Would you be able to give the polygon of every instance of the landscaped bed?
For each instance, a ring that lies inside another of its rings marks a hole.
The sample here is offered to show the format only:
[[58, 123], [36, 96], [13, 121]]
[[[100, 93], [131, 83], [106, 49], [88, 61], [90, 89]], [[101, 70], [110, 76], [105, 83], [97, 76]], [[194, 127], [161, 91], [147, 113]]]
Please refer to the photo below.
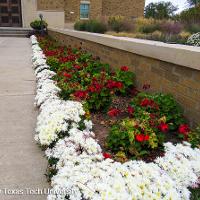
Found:
[[144, 85], [143, 91], [138, 91], [135, 86], [135, 76], [126, 65], [116, 70], [111, 69], [109, 65], [103, 64], [96, 58], [81, 49], [60, 46], [57, 42], [48, 37], [42, 38], [32, 36], [33, 62], [37, 79], [37, 89], [36, 104], [40, 109], [35, 137], [39, 144], [45, 149], [49, 163], [47, 174], [54, 191], [62, 191], [61, 194], [50, 194], [47, 199], [121, 199], [190, 199], [189, 187], [198, 187], [200, 174], [200, 152], [198, 148], [192, 149], [190, 144], [185, 141], [190, 141], [193, 147], [198, 147], [199, 139], [195, 133], [191, 131], [184, 118], [182, 110], [178, 104], [171, 95], [153, 94], [148, 94], [149, 85]]

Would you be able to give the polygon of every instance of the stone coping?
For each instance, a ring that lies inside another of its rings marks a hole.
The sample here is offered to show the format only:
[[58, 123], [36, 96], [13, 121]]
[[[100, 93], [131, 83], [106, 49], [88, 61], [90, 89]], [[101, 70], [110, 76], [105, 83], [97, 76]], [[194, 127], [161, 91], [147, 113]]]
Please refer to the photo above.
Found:
[[39, 12], [64, 12], [64, 10], [63, 9], [53, 10], [46, 10], [48, 9], [44, 10], [46, 9], [42, 10], [44, 9], [40, 9], [36, 11]]
[[86, 40], [97, 43], [114, 48], [122, 50], [147, 57], [149, 57], [163, 61], [195, 69], [200, 71], [200, 47], [196, 47], [184, 45], [174, 44], [168, 44], [161, 42], [146, 40], [132, 38], [124, 37], [119, 37], [103, 34], [92, 33], [72, 30], [66, 29], [51, 28], [48, 30], [58, 32], [64, 34], [81, 39]]

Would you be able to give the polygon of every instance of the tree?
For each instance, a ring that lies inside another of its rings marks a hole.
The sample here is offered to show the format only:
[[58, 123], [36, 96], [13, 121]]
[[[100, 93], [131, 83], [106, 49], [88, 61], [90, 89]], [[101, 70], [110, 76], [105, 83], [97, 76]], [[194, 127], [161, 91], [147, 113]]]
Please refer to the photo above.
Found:
[[145, 7], [145, 17], [147, 18], [164, 19], [168, 19], [174, 15], [175, 11], [177, 11], [178, 8], [174, 6], [171, 2], [159, 2], [157, 3], [151, 3]]
[[196, 6], [200, 5], [200, 0], [187, 0], [190, 6], [193, 6], [198, 7]]

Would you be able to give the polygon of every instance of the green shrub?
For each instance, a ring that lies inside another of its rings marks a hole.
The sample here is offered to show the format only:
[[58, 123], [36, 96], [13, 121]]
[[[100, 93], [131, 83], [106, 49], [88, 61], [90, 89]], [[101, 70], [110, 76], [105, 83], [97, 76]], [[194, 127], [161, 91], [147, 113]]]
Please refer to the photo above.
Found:
[[90, 20], [90, 22], [89, 20], [87, 24], [86, 22], [86, 30], [89, 32], [100, 33], [104, 33], [108, 30], [107, 29], [106, 25], [99, 21], [95, 20]]
[[200, 23], [200, 6], [196, 7], [190, 8], [187, 10], [185, 10], [180, 13], [178, 17], [179, 20], [189, 24], [198, 23]]
[[189, 24], [186, 28], [187, 31], [193, 34], [193, 33], [197, 33], [200, 32], [200, 24]]
[[115, 153], [115, 155], [121, 152], [125, 153], [126, 157], [137, 158], [138, 158], [146, 154], [148, 154], [150, 149], [154, 149], [158, 147], [160, 141], [159, 140], [158, 133], [156, 136], [155, 129], [150, 126], [149, 122], [148, 122], [150, 118], [148, 114], [144, 113], [143, 113], [142, 117], [144, 118], [142, 120], [127, 118], [118, 122], [113, 125], [110, 131], [106, 141], [106, 147], [114, 153]]
[[[180, 129], [180, 125], [185, 127], [185, 119], [183, 118], [182, 111], [180, 107], [171, 95], [139, 93], [133, 100], [130, 104], [128, 108], [128, 112], [131, 117], [116, 122], [112, 127], [107, 138], [106, 147], [110, 150], [117, 156], [118, 154], [123, 155], [123, 152], [126, 157], [137, 158], [142, 156], [145, 154], [149, 154], [151, 150], [161, 147], [162, 148], [166, 135], [170, 131], [176, 131]], [[173, 134], [179, 139], [179, 134]]]
[[191, 197], [190, 200], [200, 200], [200, 188], [192, 188], [194, 189], [190, 188], [191, 193]]
[[48, 57], [47, 60], [47, 65], [51, 66], [50, 67], [50, 70], [52, 71], [56, 71], [55, 72], [59, 69], [60, 66], [59, 61], [57, 58], [53, 57]]
[[[146, 111], [146, 107], [142, 107], [140, 106], [140, 102], [145, 99], [152, 100], [159, 106], [159, 110], [156, 112], [161, 116], [165, 116], [166, 120], [166, 123], [170, 125], [169, 126], [170, 130], [177, 130], [180, 124], [181, 124], [185, 123], [185, 119], [183, 117], [183, 110], [173, 97], [172, 95], [164, 94], [161, 93], [155, 94], [139, 93], [133, 100], [131, 104], [131, 105], [135, 110], [135, 115], [140, 116], [140, 113], [141, 109]], [[153, 111], [148, 109], [148, 112], [152, 112]]]
[[155, 31], [160, 29], [158, 24], [154, 23], [156, 24], [152, 24], [146, 25], [140, 28], [140, 32], [145, 33], [151, 33], [155, 32]]
[[31, 22], [30, 25], [33, 29], [37, 30], [41, 30], [41, 26], [44, 26], [42, 27], [47, 28], [48, 25], [46, 21], [42, 20], [43, 21], [39, 20], [34, 20], [36, 21]]
[[107, 30], [107, 26], [103, 23], [97, 20], [89, 20], [87, 21], [80, 21], [76, 22], [74, 26], [75, 30], [84, 31], [92, 32], [97, 33], [105, 33]]
[[160, 25], [161, 21], [160, 20], [156, 20], [151, 18], [148, 19], [144, 18], [138, 18], [138, 20], [137, 18], [135, 22], [136, 26], [136, 32], [145, 33], [152, 33], [158, 30], [160, 30]]
[[199, 149], [200, 145], [200, 126], [198, 126], [195, 130], [191, 131], [191, 132], [188, 136], [188, 140], [192, 145], [192, 147], [198, 147]]
[[82, 31], [86, 31], [86, 23], [82, 21], [77, 21], [74, 25], [74, 29], [77, 30]]
[[141, 33], [136, 34], [135, 37], [141, 39], [151, 40], [164, 42], [166, 41], [166, 37], [165, 36], [162, 32], [158, 31], [155, 31], [155, 32], [147, 34]]
[[110, 17], [109, 17], [108, 21], [108, 25], [110, 29], [110, 30], [114, 31], [118, 33], [119, 32], [126, 31], [128, 32], [134, 29], [134, 25], [133, 22], [125, 20], [125, 18], [121, 16], [112, 16]]

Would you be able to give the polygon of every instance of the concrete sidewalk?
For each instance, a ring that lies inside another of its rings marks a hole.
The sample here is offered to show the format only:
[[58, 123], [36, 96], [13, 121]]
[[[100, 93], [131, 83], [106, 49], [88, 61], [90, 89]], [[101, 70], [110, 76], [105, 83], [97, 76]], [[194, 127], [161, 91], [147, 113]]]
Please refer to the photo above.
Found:
[[[44, 175], [47, 166], [47, 162], [38, 146], [35, 143], [34, 138], [34, 130], [36, 123], [37, 110], [33, 106], [34, 101], [35, 83], [35, 79], [31, 65], [31, 47], [29, 39], [25, 38], [0, 38], [0, 177], [0, 200], [41, 200], [46, 199], [46, 195], [4, 195], [5, 189], [7, 189], [11, 192], [26, 193], [28, 188], [35, 190], [35, 189], [40, 188], [38, 189], [48, 188], [49, 186]], [[13, 192], [12, 189], [18, 190]]]

